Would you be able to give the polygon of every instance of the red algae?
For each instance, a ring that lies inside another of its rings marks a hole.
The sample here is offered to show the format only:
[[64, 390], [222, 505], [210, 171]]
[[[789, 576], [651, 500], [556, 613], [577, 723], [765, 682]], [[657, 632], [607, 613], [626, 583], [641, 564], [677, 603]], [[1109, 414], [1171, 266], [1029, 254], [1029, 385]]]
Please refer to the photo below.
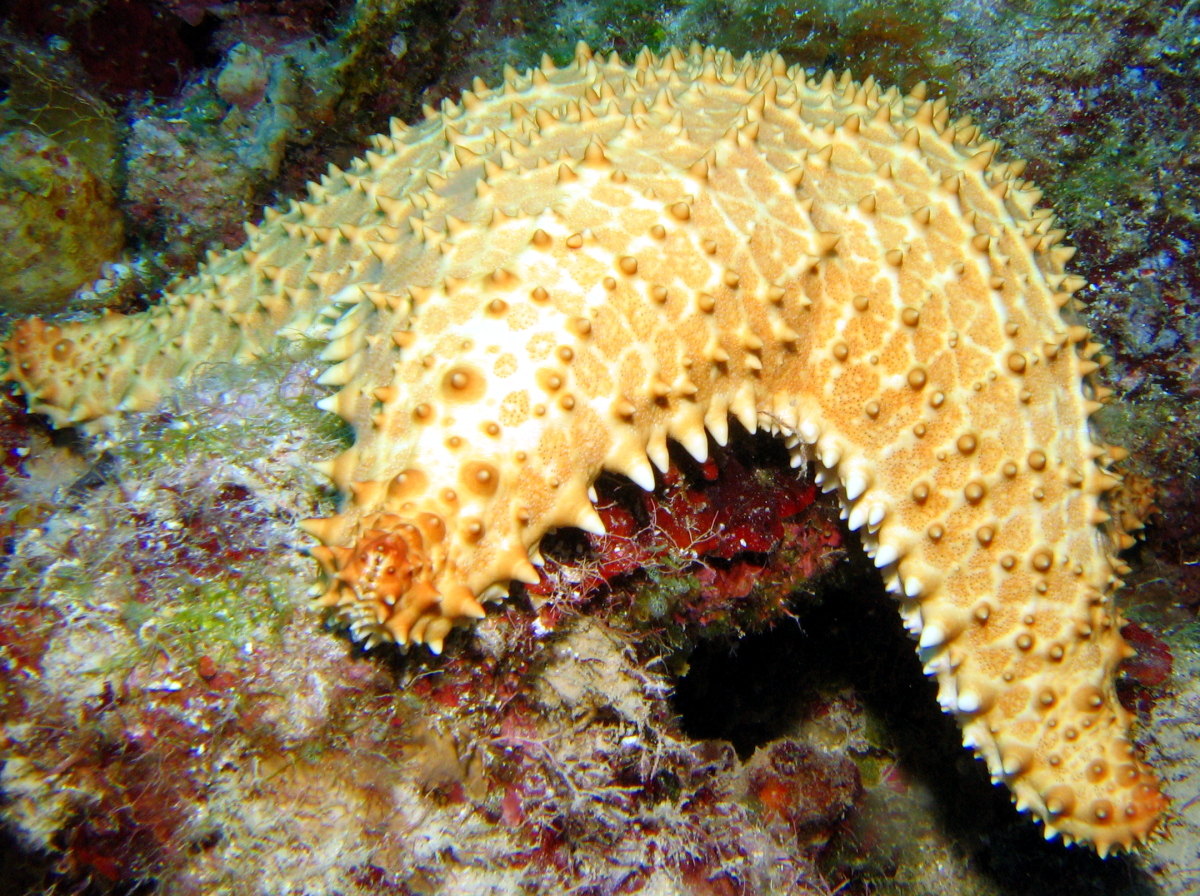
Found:
[[842, 556], [842, 533], [833, 520], [837, 512], [816, 501], [818, 491], [810, 481], [790, 473], [746, 466], [733, 450], [718, 448], [703, 466], [682, 458], [663, 475], [663, 486], [651, 494], [612, 479], [609, 485], [615, 499], [601, 502], [597, 508], [607, 530], [607, 535], [568, 536], [568, 540], [586, 537], [587, 549], [581, 554], [547, 549], [548, 562], [541, 582], [527, 587], [528, 594], [548, 603], [540, 609], [542, 623], [552, 630], [567, 607], [584, 607], [592, 595], [609, 591], [606, 601], [629, 607], [638, 625], [670, 632], [684, 629], [711, 637], [730, 631], [761, 629], [784, 615], [788, 596], [817, 578]]

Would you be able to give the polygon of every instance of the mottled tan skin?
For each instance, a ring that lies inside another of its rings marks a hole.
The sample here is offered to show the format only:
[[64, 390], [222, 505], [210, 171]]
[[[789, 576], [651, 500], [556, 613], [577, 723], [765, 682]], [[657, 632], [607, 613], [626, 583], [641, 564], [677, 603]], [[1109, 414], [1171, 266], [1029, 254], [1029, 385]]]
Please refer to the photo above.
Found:
[[1112, 678], [1126, 648], [1112, 600], [1126, 534], [1101, 508], [1117, 452], [1094, 444], [1086, 421], [1103, 396], [1088, 380], [1100, 348], [1059, 313], [1083, 282], [1062, 271], [1071, 254], [1036, 192], [967, 121], [951, 125], [943, 103], [843, 78], [811, 82], [775, 55], [739, 61], [713, 49], [640, 56], [632, 68], [581, 47], [574, 64], [476, 88], [411, 130], [398, 124], [346, 173], [336, 170], [286, 213], [270, 211], [242, 249], [219, 257], [145, 314], [49, 328], [35, 319], [21, 325], [7, 344], [12, 378], [55, 424], [103, 427], [114, 412], [151, 408], [175, 379], [208, 360], [256, 356], [280, 334], [326, 338], [324, 383], [339, 389], [321, 404], [354, 424], [356, 444], [325, 467], [347, 496], [342, 514], [306, 523], [329, 582], [322, 600], [344, 612], [358, 637], [440, 645], [451, 626], [507, 593], [511, 580], [535, 581], [538, 541], [555, 526], [602, 528], [588, 495], [602, 469], [620, 472], [651, 489], [672, 438], [703, 459], [709, 435], [723, 445], [730, 414], [749, 430], [770, 429], [837, 494], [883, 574], [966, 741], [1048, 830], [1106, 851], [1145, 839], [1166, 805], [1153, 775], [1135, 758]]

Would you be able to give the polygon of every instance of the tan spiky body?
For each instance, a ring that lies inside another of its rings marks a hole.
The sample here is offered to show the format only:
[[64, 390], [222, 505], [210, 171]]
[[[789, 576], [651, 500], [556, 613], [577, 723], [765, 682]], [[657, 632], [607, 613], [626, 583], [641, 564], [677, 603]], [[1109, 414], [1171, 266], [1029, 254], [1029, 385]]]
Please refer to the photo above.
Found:
[[1154, 778], [1135, 758], [1112, 679], [1126, 648], [1112, 601], [1125, 531], [1107, 520], [1100, 498], [1117, 480], [1102, 466], [1114, 458], [1088, 435], [1098, 390], [1086, 382], [1099, 348], [1059, 313], [1082, 282], [1062, 271], [1071, 256], [1034, 189], [967, 123], [950, 126], [944, 104], [849, 80], [812, 82], [773, 55], [740, 61], [715, 50], [640, 55], [634, 68], [580, 49], [573, 65], [477, 88], [412, 130], [398, 125], [346, 173], [336, 170], [286, 213], [270, 212], [243, 249], [218, 257], [147, 314], [53, 327], [26, 321], [7, 344], [13, 378], [57, 425], [103, 422], [116, 411], [151, 408], [174, 379], [207, 360], [258, 355], [280, 334], [327, 339], [322, 383], [339, 389], [320, 404], [354, 424], [356, 444], [326, 467], [347, 498], [342, 514], [306, 523], [330, 582], [323, 601], [349, 614], [356, 636], [440, 645], [454, 622], [483, 615], [482, 601], [504, 596], [512, 580], [535, 581], [538, 542], [553, 527], [602, 528], [588, 495], [601, 470], [616, 471], [651, 489], [673, 438], [699, 459], [727, 437], [727, 417], [777, 433], [838, 497], [884, 575], [967, 742], [1047, 829], [1106, 851], [1145, 839], [1165, 805]]

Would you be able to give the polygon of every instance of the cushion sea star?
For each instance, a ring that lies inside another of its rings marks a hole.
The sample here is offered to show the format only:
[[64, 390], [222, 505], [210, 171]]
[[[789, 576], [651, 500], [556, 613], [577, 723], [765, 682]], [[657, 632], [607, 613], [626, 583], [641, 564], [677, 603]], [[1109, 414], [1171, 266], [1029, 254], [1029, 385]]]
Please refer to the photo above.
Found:
[[740, 60], [712, 48], [639, 55], [633, 67], [581, 47], [569, 68], [542, 67], [490, 90], [482, 82], [411, 129], [398, 123], [346, 172], [335, 169], [287, 212], [270, 210], [242, 249], [217, 256], [147, 313], [53, 326], [29, 319], [8, 340], [9, 376], [55, 424], [102, 428], [114, 413], [152, 408], [173, 382], [212, 358], [252, 358], [279, 336], [324, 338], [322, 383], [338, 389], [319, 404], [353, 424], [357, 442], [324, 468], [347, 497], [340, 515], [306, 522], [328, 581], [322, 600], [348, 617], [356, 637], [440, 645], [454, 622], [478, 616], [515, 581], [536, 582], [539, 540], [553, 527], [603, 528], [589, 497], [601, 470], [618, 471], [651, 490], [672, 438], [703, 460], [710, 437], [724, 445], [730, 414], [748, 430], [769, 429], [837, 495], [899, 605], [965, 741], [1048, 831], [1107, 851], [1145, 839], [1166, 805], [1153, 775], [1136, 759], [1112, 680], [1126, 647], [1113, 601], [1126, 534], [1101, 507], [1120, 451], [1093, 443], [1087, 420], [1107, 391], [1089, 381], [1100, 347], [1059, 314], [1083, 281], [1063, 271], [1072, 254], [1017, 162], [1004, 162], [967, 120], [951, 124], [944, 102], [828, 75], [815, 82], [774, 54]]

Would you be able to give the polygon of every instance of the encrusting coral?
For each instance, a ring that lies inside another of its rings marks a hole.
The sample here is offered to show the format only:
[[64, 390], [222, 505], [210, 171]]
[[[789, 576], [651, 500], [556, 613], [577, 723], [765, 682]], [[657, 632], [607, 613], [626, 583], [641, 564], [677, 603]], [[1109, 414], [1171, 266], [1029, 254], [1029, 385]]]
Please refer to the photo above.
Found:
[[335, 169], [287, 212], [269, 211], [242, 249], [220, 255], [144, 314], [57, 325], [25, 320], [6, 344], [11, 378], [56, 425], [105, 429], [119, 412], [152, 409], [176, 380], [214, 359], [248, 359], [268, 351], [275, 336], [325, 339], [323, 383], [338, 389], [319, 404], [353, 424], [357, 442], [324, 467], [346, 496], [342, 514], [306, 522], [329, 582], [323, 596], [365, 641], [425, 642], [438, 651], [453, 624], [484, 615], [483, 602], [504, 597], [512, 581], [536, 582], [539, 540], [556, 526], [601, 530], [591, 485], [607, 469], [652, 490], [672, 438], [698, 459], [728, 439], [728, 417], [784, 437], [797, 466], [812, 462], [881, 570], [966, 741], [1048, 832], [1107, 851], [1145, 840], [1166, 805], [1153, 774], [1137, 760], [1112, 684], [1117, 663], [1128, 654], [1112, 599], [1123, 566], [1114, 554], [1130, 537], [1102, 508], [1122, 452], [1093, 443], [1087, 420], [1107, 392], [1088, 378], [1104, 362], [1086, 330], [1061, 317], [1083, 280], [1063, 272], [1072, 254], [1032, 185], [966, 120], [951, 123], [944, 102], [831, 75], [815, 82], [774, 54], [740, 60], [712, 48], [639, 55], [633, 67], [580, 46], [573, 64], [559, 71], [549, 62], [492, 90], [481, 83], [412, 129], [398, 123], [346, 172]]

